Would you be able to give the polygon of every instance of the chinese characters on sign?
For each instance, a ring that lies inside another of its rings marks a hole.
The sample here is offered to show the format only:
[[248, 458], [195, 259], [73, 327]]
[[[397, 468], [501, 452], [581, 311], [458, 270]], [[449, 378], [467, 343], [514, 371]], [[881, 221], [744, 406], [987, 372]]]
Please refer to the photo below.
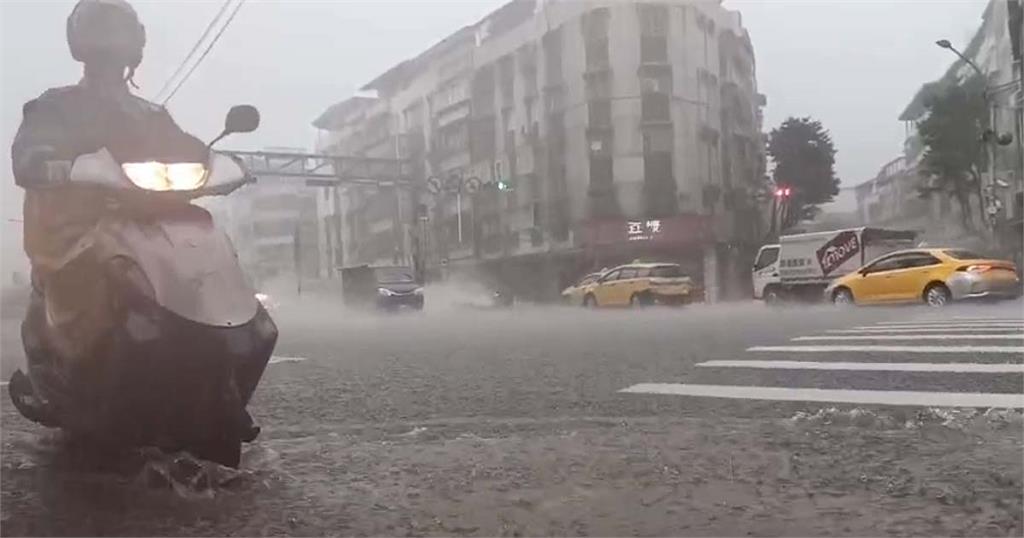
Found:
[[661, 233], [662, 228], [662, 224], [661, 220], [648, 220], [644, 221], [627, 221], [627, 237], [629, 241], [646, 240], [650, 240]]

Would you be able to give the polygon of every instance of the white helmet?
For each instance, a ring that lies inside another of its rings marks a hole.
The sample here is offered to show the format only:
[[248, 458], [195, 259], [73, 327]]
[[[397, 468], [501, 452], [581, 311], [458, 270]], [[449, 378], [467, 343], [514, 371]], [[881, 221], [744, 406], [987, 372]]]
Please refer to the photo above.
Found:
[[97, 62], [112, 62], [126, 67], [133, 71], [140, 64], [145, 43], [145, 30], [132, 6], [126, 0], [79, 0], [67, 20], [67, 41], [74, 60], [87, 64]]

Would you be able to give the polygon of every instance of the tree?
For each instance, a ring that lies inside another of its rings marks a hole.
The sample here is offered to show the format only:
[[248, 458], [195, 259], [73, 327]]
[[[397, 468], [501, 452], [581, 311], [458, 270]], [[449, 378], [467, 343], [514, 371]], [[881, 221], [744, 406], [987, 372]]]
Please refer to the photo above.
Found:
[[985, 148], [981, 140], [987, 125], [987, 109], [983, 94], [983, 82], [976, 77], [969, 80], [964, 85], [948, 84], [935, 90], [925, 104], [927, 112], [925, 119], [918, 123], [918, 132], [925, 149], [919, 170], [924, 181], [919, 187], [920, 194], [926, 197], [935, 194], [944, 194], [957, 201], [960, 208], [962, 224], [965, 230], [973, 230], [973, 211], [971, 205], [971, 194], [977, 195], [985, 160]]
[[790, 117], [770, 133], [767, 150], [775, 165], [772, 175], [775, 185], [789, 187], [788, 207], [782, 225], [783, 229], [791, 226], [800, 220], [813, 217], [817, 212], [819, 205], [831, 201], [838, 192], [839, 180], [835, 174], [834, 167], [836, 151], [829, 133], [819, 122], [808, 117], [800, 118]]

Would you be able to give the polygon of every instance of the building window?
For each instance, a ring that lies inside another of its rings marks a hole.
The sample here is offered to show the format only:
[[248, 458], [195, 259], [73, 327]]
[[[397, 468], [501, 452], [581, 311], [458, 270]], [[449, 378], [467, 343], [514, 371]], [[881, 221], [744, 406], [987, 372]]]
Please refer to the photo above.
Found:
[[546, 85], [550, 86], [560, 83], [562, 79], [562, 52], [561, 27], [549, 32], [543, 36], [542, 41], [543, 51], [544, 49]]
[[609, 155], [613, 153], [613, 136], [611, 130], [601, 130], [590, 133], [588, 140], [590, 155], [601, 154]]
[[581, 28], [585, 39], [589, 39], [606, 37], [608, 33], [609, 10], [603, 7], [591, 10], [583, 15], [581, 22]]
[[590, 184], [592, 189], [610, 188], [613, 184], [613, 157], [609, 155], [592, 155], [589, 162], [590, 168]]
[[668, 36], [668, 15], [666, 6], [662, 5], [642, 3], [637, 5], [641, 32], [645, 36]]
[[611, 80], [607, 73], [603, 73], [592, 77], [588, 77], [586, 81], [586, 96], [587, 100], [592, 100], [609, 99], [611, 96]]
[[513, 57], [509, 55], [502, 58], [499, 64], [500, 89], [502, 96], [502, 101], [504, 105], [510, 105], [514, 99], [514, 85], [515, 73]]
[[643, 134], [643, 151], [645, 155], [660, 153], [671, 153], [673, 150], [673, 144], [674, 138], [672, 128], [655, 128], [653, 129], [646, 129]]
[[605, 37], [588, 40], [585, 45], [586, 61], [586, 65], [587, 71], [598, 71], [608, 69], [610, 65], [608, 39]]
[[641, 62], [645, 64], [657, 64], [668, 63], [668, 48], [666, 36], [649, 36], [645, 35], [641, 37]]
[[645, 93], [642, 97], [641, 105], [642, 111], [642, 118], [643, 122], [659, 123], [672, 121], [670, 106], [670, 95], [659, 93]]
[[640, 79], [641, 90], [643, 94], [652, 93], [657, 93], [671, 95], [673, 92], [672, 72], [661, 72], [663, 73], [648, 74], [642, 75]]
[[611, 126], [611, 101], [608, 99], [593, 100], [588, 103], [589, 127], [607, 127]]

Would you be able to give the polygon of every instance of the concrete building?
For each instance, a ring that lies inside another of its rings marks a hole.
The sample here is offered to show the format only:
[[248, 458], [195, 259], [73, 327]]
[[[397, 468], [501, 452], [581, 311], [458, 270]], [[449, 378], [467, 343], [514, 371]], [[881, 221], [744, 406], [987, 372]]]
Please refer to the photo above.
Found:
[[301, 279], [316, 279], [320, 274], [320, 243], [317, 214], [317, 191], [309, 187], [300, 179], [278, 175], [284, 172], [301, 172], [294, 167], [302, 165], [278, 154], [303, 153], [299, 148], [266, 148], [269, 158], [246, 155], [242, 159], [257, 178], [257, 183], [240, 188], [229, 196], [204, 199], [201, 203], [210, 210], [219, 224], [228, 232], [238, 252], [240, 263], [253, 280], [261, 286], [276, 280], [294, 281], [297, 285]]
[[428, 274], [472, 269], [526, 296], [550, 297], [563, 285], [585, 271], [642, 257], [678, 261], [709, 290], [710, 299], [744, 296], [749, 274], [749, 256], [763, 232], [755, 195], [765, 175], [761, 112], [765, 99], [757, 90], [753, 49], [739, 13], [722, 8], [719, 1], [687, 0], [643, 1], [563, 1], [515, 0], [415, 57], [390, 69], [362, 88], [377, 97], [354, 97], [331, 107], [313, 124], [324, 131], [320, 151], [334, 154], [410, 158], [420, 190], [350, 187], [339, 193], [343, 225], [345, 265], [422, 258]]
[[[986, 97], [991, 106], [992, 125], [997, 132], [1013, 135], [1012, 143], [995, 147], [995, 182], [986, 171], [983, 178], [983, 185], [993, 185], [1001, 209], [996, 218], [996, 235], [1005, 246], [1017, 245], [1018, 254], [1024, 238], [1021, 234], [1021, 220], [1024, 215], [1024, 121], [1022, 115], [1021, 51], [1024, 20], [1021, 0], [990, 0], [983, 14], [982, 22], [974, 36], [962, 52], [985, 76]], [[919, 177], [917, 169], [925, 149], [917, 133], [917, 124], [926, 117], [925, 103], [930, 96], [951, 84], [960, 84], [977, 75], [973, 67], [961, 60], [956, 60], [940, 80], [923, 85], [899, 118], [906, 124], [907, 134], [904, 151], [907, 172], [903, 175], [913, 178]], [[960, 219], [958, 206], [945, 200], [933, 201], [931, 209], [931, 225], [948, 226]]]

